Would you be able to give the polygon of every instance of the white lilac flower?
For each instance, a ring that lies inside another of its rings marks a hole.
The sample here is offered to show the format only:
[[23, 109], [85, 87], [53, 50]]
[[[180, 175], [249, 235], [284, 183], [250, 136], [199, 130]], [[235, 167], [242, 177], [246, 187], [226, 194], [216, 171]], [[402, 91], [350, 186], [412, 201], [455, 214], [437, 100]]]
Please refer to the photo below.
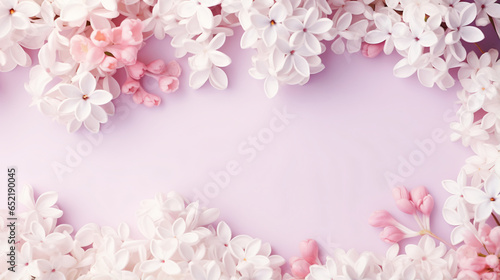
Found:
[[466, 159], [466, 163], [463, 168], [463, 169], [468, 176], [471, 177], [471, 186], [479, 187], [480, 183], [488, 178], [491, 174], [496, 161], [498, 157], [499, 153], [498, 149], [494, 146], [489, 144], [484, 144], [480, 143], [472, 147], [476, 154]]
[[33, 273], [36, 279], [66, 279], [65, 274], [67, 273], [68, 269], [73, 267], [77, 264], [75, 259], [69, 255], [62, 255], [58, 256], [54, 256], [48, 260], [44, 259], [40, 259], [36, 260], [34, 266], [36, 267]]
[[88, 73], [83, 74], [79, 82], [79, 87], [71, 84], [59, 84], [59, 90], [65, 98], [58, 107], [58, 112], [65, 114], [74, 114], [77, 121], [85, 121], [91, 115], [99, 121], [104, 123], [107, 118], [107, 114], [103, 108], [99, 105], [104, 105], [110, 102], [113, 97], [110, 92], [103, 90], [96, 90], [96, 81], [93, 75], [87, 72]]
[[394, 41], [395, 45], [398, 50], [408, 50], [408, 58], [409, 64], [414, 64], [422, 54], [424, 47], [430, 47], [437, 43], [438, 39], [435, 33], [430, 30], [426, 30], [425, 26], [418, 24], [411, 24], [409, 26], [401, 22], [395, 24], [393, 28], [394, 37]]
[[175, 18], [176, 14], [173, 12], [174, 2], [173, 0], [159, 0], [153, 8], [152, 12], [152, 16], [144, 20], [143, 24], [144, 26], [143, 32], [147, 32], [152, 31], [156, 38], [160, 40], [165, 39], [165, 29], [172, 25], [176, 25]]
[[21, 200], [28, 210], [21, 215], [29, 220], [29, 216], [38, 216], [34, 219], [38, 221], [43, 220], [48, 218], [55, 219], [62, 217], [62, 211], [54, 207], [59, 195], [55, 192], [47, 192], [40, 195], [36, 201], [34, 200], [33, 195], [33, 190], [31, 186], [27, 185], [23, 190], [21, 194]]
[[290, 71], [298, 73], [301, 77], [309, 77], [310, 73], [310, 69], [309, 64], [305, 57], [312, 55], [304, 46], [300, 47], [294, 47], [291, 42], [287, 42], [283, 40], [278, 40], [277, 45], [278, 49], [281, 51], [282, 55], [277, 55], [276, 60], [276, 64], [279, 70], [278, 71], [287, 75]]
[[500, 4], [495, 0], [475, 0], [474, 2], [477, 8], [476, 25], [481, 26], [485, 26], [490, 23], [490, 21], [488, 17], [496, 18], [500, 18]]
[[150, 249], [154, 259], [148, 260], [142, 263], [140, 267], [141, 271], [148, 273], [155, 272], [161, 269], [164, 272], [169, 275], [175, 275], [181, 273], [181, 269], [177, 263], [170, 259], [174, 254], [177, 250], [177, 242], [172, 239], [159, 241], [157, 240], [152, 240]]
[[373, 17], [374, 18], [374, 22], [377, 28], [368, 32], [365, 37], [365, 42], [372, 44], [376, 44], [384, 42], [384, 53], [389, 54], [393, 52], [394, 46], [393, 32], [392, 30], [394, 24], [389, 16], [385, 14], [381, 13], [375, 13]]
[[266, 16], [259, 13], [252, 14], [250, 18], [252, 23], [256, 28], [262, 32], [262, 38], [264, 42], [267, 47], [274, 45], [280, 36], [279, 35], [287, 31], [283, 26], [283, 22], [286, 18], [288, 13], [286, 8], [282, 3], [278, 3], [273, 5], [269, 11], [269, 16]]
[[459, 173], [456, 181], [450, 180], [446, 180], [442, 181], [442, 185], [446, 191], [447, 191], [452, 195], [447, 198], [444, 204], [443, 208], [453, 209], [457, 208], [459, 203], [464, 203], [463, 193], [463, 189], [467, 186], [467, 174], [463, 168]]
[[443, 258], [447, 251], [446, 246], [441, 242], [437, 247], [433, 239], [429, 235], [425, 235], [421, 237], [418, 245], [410, 244], [405, 247], [406, 255], [410, 257], [414, 262], [418, 262], [420, 267], [424, 270], [430, 272], [432, 267], [441, 266], [446, 265], [446, 261]]
[[270, 262], [269, 258], [260, 254], [261, 246], [263, 246], [262, 241], [258, 239], [239, 238], [235, 238], [231, 241], [230, 248], [231, 251], [238, 261], [237, 269], [240, 270], [248, 269], [249, 266], [269, 266]]
[[166, 227], [160, 224], [158, 229], [158, 233], [162, 239], [172, 239], [176, 242], [192, 245], [196, 244], [199, 240], [199, 236], [195, 232], [191, 232], [187, 231], [186, 222], [183, 218], [177, 218], [173, 224], [167, 223]]
[[4, 0], [0, 1], [0, 38], [4, 38], [9, 34], [11, 30], [25, 30], [29, 28], [30, 22], [29, 18], [37, 15], [40, 11], [40, 7], [35, 1]]
[[279, 82], [277, 78], [277, 74], [274, 66], [268, 64], [273, 62], [270, 60], [257, 60], [254, 65], [249, 71], [249, 73], [253, 78], [258, 79], [264, 79], [264, 89], [267, 97], [270, 98], [274, 97], [277, 93], [279, 88]]
[[469, 52], [467, 55], [467, 63], [460, 68], [458, 73], [458, 77], [461, 82], [467, 82], [467, 79], [471, 78], [476, 76], [479, 70], [485, 68], [490, 67], [497, 59], [499, 55], [498, 50], [494, 49], [490, 49], [489, 51], [483, 54], [479, 58], [475, 52]]
[[431, 0], [401, 0], [400, 2], [403, 9], [403, 21], [412, 24], [422, 24], [424, 21], [426, 16], [433, 16], [440, 13], [439, 6], [435, 4], [435, 2]]
[[339, 275], [339, 269], [337, 264], [333, 258], [329, 257], [327, 257], [325, 265], [312, 265], [310, 268], [310, 274], [305, 278], [308, 280], [325, 280], [336, 279]]
[[223, 53], [217, 50], [222, 47], [226, 39], [226, 35], [223, 33], [219, 33], [213, 37], [208, 44], [201, 43], [194, 40], [189, 40], [184, 43], [185, 48], [188, 52], [193, 54], [193, 56], [189, 58], [189, 63], [193, 70], [198, 71], [209, 69], [214, 65], [218, 67], [224, 67], [228, 66], [231, 62], [230, 57]]
[[319, 11], [315, 8], [310, 8], [305, 15], [303, 22], [302, 22], [296, 18], [290, 18], [285, 20], [284, 23], [285, 27], [293, 33], [290, 38], [291, 44], [295, 46], [300, 46], [303, 44], [314, 54], [321, 54], [321, 47], [320, 42], [316, 36], [320, 34], [326, 33], [333, 26], [333, 22], [327, 18], [319, 18]]
[[450, 235], [450, 240], [453, 245], [459, 244], [464, 241], [466, 235], [472, 232], [477, 231], [470, 221], [474, 216], [473, 210], [471, 211], [467, 208], [472, 208], [470, 203], [459, 202], [456, 208], [457, 209], [443, 208], [442, 213], [444, 218], [446, 222], [454, 227]]
[[472, 113], [468, 112], [465, 112], [460, 115], [460, 122], [453, 122], [449, 125], [454, 132], [450, 136], [452, 141], [456, 141], [461, 138], [463, 146], [468, 146], [472, 144], [476, 141], [483, 141], [489, 139], [489, 134], [483, 129], [478, 124], [474, 123], [474, 117]]
[[454, 56], [460, 61], [464, 60], [466, 56], [465, 50], [460, 40], [470, 43], [474, 43], [480, 41], [484, 39], [484, 35], [480, 29], [473, 26], [469, 26], [475, 18], [476, 14], [476, 7], [474, 4], [470, 4], [459, 13], [457, 12], [449, 12], [445, 18], [448, 29], [445, 39], [446, 44], [450, 46], [451, 51]]
[[494, 173], [484, 182], [484, 191], [480, 190], [480, 189], [468, 187], [469, 188], [464, 188], [464, 197], [466, 201], [474, 205], [475, 205], [475, 216], [474, 218], [475, 222], [480, 222], [485, 220], [494, 212], [500, 215], [500, 178]]
[[219, 280], [221, 275], [221, 270], [218, 264], [214, 261], [209, 261], [206, 265], [202, 267], [200, 264], [194, 263], [190, 263], [189, 266], [190, 273], [194, 280]]
[[344, 13], [348, 13], [352, 15], [362, 15], [365, 10], [366, 5], [363, 2], [359, 1], [338, 0], [332, 0], [330, 1], [333, 7], [337, 8], [339, 9], [335, 12], [338, 14], [339, 13], [343, 14]]
[[[353, 53], [359, 51], [361, 47], [362, 39], [366, 34], [366, 32], [368, 25], [368, 21], [365, 19], [353, 22], [353, 15], [350, 13], [345, 13], [336, 18], [333, 19], [334, 24], [333, 28], [329, 32], [329, 38], [334, 39], [330, 49], [336, 54], [340, 54], [345, 52], [346, 48], [349, 53]], [[348, 2], [354, 2], [353, 0]]]
[[212, 12], [210, 8], [220, 3], [220, 0], [188, 0], [186, 1], [182, 1], [178, 4], [177, 9], [177, 13], [180, 17], [188, 19], [187, 25], [193, 27], [192, 30], [197, 30], [201, 31], [202, 28], [208, 29], [212, 29], [214, 26], [214, 17]]

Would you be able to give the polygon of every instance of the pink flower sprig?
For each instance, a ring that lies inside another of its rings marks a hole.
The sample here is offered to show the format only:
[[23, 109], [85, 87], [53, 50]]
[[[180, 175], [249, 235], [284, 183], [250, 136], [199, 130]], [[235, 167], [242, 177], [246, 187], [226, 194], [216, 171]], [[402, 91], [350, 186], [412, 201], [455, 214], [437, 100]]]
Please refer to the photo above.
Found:
[[396, 220], [390, 213], [385, 210], [380, 210], [373, 212], [369, 219], [369, 222], [371, 226], [384, 228], [380, 234], [380, 238], [387, 243], [397, 243], [404, 239], [421, 235], [428, 235], [446, 244], [451, 247], [453, 247], [444, 241], [432, 232], [430, 228], [430, 215], [434, 206], [434, 200], [425, 187], [421, 186], [414, 189], [410, 192], [404, 187], [400, 186], [393, 189], [392, 193], [399, 210], [414, 217], [419, 227], [419, 230], [413, 230], [405, 226]]
[[311, 239], [307, 239], [300, 243], [299, 248], [301, 253], [301, 257], [292, 257], [289, 261], [293, 277], [295, 277], [291, 279], [304, 279], [309, 273], [309, 269], [311, 265], [320, 264], [322, 263], [319, 261], [318, 252], [318, 245], [316, 241]]
[[69, 50], [72, 57], [75, 61], [79, 63], [82, 70], [89, 71], [96, 69], [105, 73], [114, 73], [116, 69], [124, 66], [136, 64], [137, 58], [137, 53], [143, 44], [142, 21], [134, 19], [125, 19], [119, 27], [104, 29], [93, 30], [87, 37], [84, 33], [73, 36], [70, 41]]
[[458, 265], [461, 270], [458, 275], [458, 279], [498, 279], [500, 272], [500, 264], [499, 260], [500, 250], [500, 225], [493, 228], [487, 224], [481, 224], [477, 232], [477, 236], [468, 230], [464, 237], [464, 243], [457, 251], [458, 261]]
[[178, 78], [182, 72], [180, 66], [176, 61], [172, 61], [167, 64], [162, 60], [158, 59], [146, 65], [142, 62], [138, 61], [135, 64], [125, 67], [127, 75], [127, 80], [122, 86], [122, 92], [126, 94], [132, 94], [134, 102], [138, 104], [143, 104], [148, 107], [158, 106], [161, 102], [161, 98], [159, 96], [149, 93], [141, 86], [140, 81], [144, 76], [148, 76], [157, 80], [159, 87], [163, 92], [168, 93], [175, 92], [179, 86], [179, 82]]

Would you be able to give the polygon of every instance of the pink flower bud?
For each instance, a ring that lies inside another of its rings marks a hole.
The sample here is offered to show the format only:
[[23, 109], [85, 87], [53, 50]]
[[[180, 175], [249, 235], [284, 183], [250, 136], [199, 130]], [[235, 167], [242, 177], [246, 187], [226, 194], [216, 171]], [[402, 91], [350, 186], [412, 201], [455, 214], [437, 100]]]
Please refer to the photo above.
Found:
[[71, 38], [69, 45], [69, 50], [72, 57], [75, 61], [81, 63], [85, 62], [96, 65], [103, 59], [104, 53], [101, 49], [96, 47], [88, 38], [81, 35], [76, 35]]
[[397, 205], [398, 209], [403, 212], [411, 215], [415, 213], [416, 209], [414, 204], [410, 199], [410, 195], [406, 189], [405, 187], [399, 186], [401, 187], [397, 187], [393, 188], [392, 193]]
[[106, 56], [102, 62], [101, 61], [100, 67], [103, 71], [107, 72], [111, 72], [115, 71], [118, 65], [118, 62], [116, 58], [110, 56]]
[[120, 26], [112, 29], [112, 37], [113, 43], [124, 46], [136, 46], [142, 44], [143, 40], [142, 29], [142, 23], [140, 20], [132, 19], [125, 19]]
[[392, 244], [392, 243], [396, 243], [406, 238], [406, 235], [399, 229], [394, 226], [386, 226], [379, 236], [384, 242]]
[[489, 237], [492, 243], [492, 245], [496, 246], [496, 250], [500, 250], [500, 226], [495, 226], [490, 232]]
[[498, 272], [486, 272], [481, 274], [481, 279], [484, 280], [499, 280], [499, 276]]
[[305, 260], [301, 258], [294, 257], [290, 259], [290, 264], [292, 275], [298, 278], [303, 279], [309, 274], [309, 268], [311, 264]]
[[146, 66], [147, 71], [148, 71], [154, 74], [162, 74], [164, 70], [165, 72], [166, 66], [166, 65], [164, 61], [160, 59], [158, 59], [150, 63]]
[[133, 94], [137, 92], [137, 90], [141, 87], [140, 82], [129, 77], [126, 82], [122, 85], [122, 92], [125, 94]]
[[458, 274], [456, 279], [461, 280], [481, 280], [481, 276], [475, 272], [470, 270], [461, 270]]
[[133, 98], [132, 98], [134, 102], [138, 104], [142, 104], [144, 101], [145, 96], [148, 94], [142, 87], [139, 87], [135, 93], [133, 94]]
[[179, 64], [176, 60], [172, 61], [167, 64], [163, 74], [168, 76], [179, 77], [181, 73], [181, 69]]
[[[119, 56], [122, 63], [127, 66], [136, 64], [137, 60], [137, 56], [138, 48], [134, 47], [125, 47], [120, 51], [120, 55]], [[144, 68], [145, 70], [145, 65]]]
[[416, 212], [416, 210], [415, 206], [412, 201], [403, 199], [401, 199], [396, 201], [396, 204], [399, 210], [405, 213], [412, 215]]
[[373, 44], [369, 44], [365, 42], [363, 42], [361, 48], [362, 55], [369, 58], [373, 58], [377, 56], [383, 51], [384, 47], [384, 43]]
[[151, 94], [148, 93], [144, 98], [143, 104], [147, 107], [151, 107], [160, 105], [161, 101], [161, 98], [155, 95]]
[[95, 30], [91, 33], [90, 38], [94, 45], [102, 48], [107, 46], [111, 43], [112, 35], [111, 30], [107, 29], [103, 29], [105, 30]]
[[396, 201], [402, 199], [408, 200], [410, 199], [410, 195], [405, 187], [401, 186], [399, 186], [392, 189], [392, 191], [393, 197]]
[[486, 266], [486, 262], [484, 257], [479, 257], [477, 254], [478, 251], [474, 247], [467, 245], [462, 245], [457, 251], [458, 262], [461, 269], [464, 270], [471, 270], [477, 272], [482, 271]]
[[317, 264], [318, 256], [318, 245], [316, 241], [311, 239], [307, 239], [307, 240], [302, 241], [299, 246], [300, 251], [303, 258], [310, 264]]
[[499, 264], [499, 260], [498, 256], [494, 255], [488, 255], [485, 260], [487, 265], [491, 268], [495, 269], [497, 268]]
[[168, 93], [173, 92], [177, 90], [179, 86], [179, 81], [176, 77], [162, 76], [161, 76], [158, 82], [159, 82], [159, 86], [162, 91], [166, 93]]
[[419, 205], [421, 202], [421, 200], [429, 194], [427, 190], [424, 186], [419, 186], [419, 187], [412, 189], [410, 193], [411, 200], [413, 201], [415, 205]]
[[469, 246], [475, 248], [481, 248], [482, 246], [482, 244], [472, 232], [468, 231], [464, 231], [463, 233], [464, 243]]
[[369, 220], [369, 224], [374, 227], [384, 227], [392, 225], [394, 225], [396, 222], [392, 215], [387, 211], [385, 210], [378, 210], [371, 213]]
[[139, 80], [144, 76], [146, 68], [145, 64], [139, 61], [138, 62], [132, 65], [127, 66], [127, 71], [130, 77], [136, 80]]
[[434, 206], [434, 200], [432, 196], [430, 195], [426, 195], [422, 200], [422, 202], [419, 206], [418, 204], [418, 208], [424, 215], [429, 216], [430, 216]]

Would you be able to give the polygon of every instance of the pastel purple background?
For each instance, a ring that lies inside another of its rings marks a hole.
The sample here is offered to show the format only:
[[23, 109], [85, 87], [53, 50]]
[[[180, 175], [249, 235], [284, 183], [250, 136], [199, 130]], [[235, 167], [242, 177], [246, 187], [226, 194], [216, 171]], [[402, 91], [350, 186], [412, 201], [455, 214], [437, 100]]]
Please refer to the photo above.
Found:
[[[320, 243], [323, 253], [331, 252], [334, 247], [370, 250], [383, 254], [388, 245], [378, 239], [379, 230], [369, 226], [367, 221], [371, 212], [378, 209], [386, 209], [401, 217], [392, 201], [391, 190], [384, 177], [385, 172], [397, 173], [400, 157], [407, 158], [418, 148], [414, 141], [430, 138], [435, 128], [449, 134], [449, 116], [454, 116], [457, 87], [444, 92], [436, 88], [428, 89], [420, 85], [416, 78], [400, 79], [393, 77], [392, 67], [400, 58], [396, 55], [367, 59], [358, 54], [335, 56], [328, 51], [323, 57], [326, 70], [313, 76], [307, 86], [283, 86], [275, 99], [266, 99], [262, 81], [252, 79], [247, 72], [253, 50], [239, 50], [239, 35], [229, 38], [223, 49], [232, 57], [233, 63], [225, 69], [231, 83], [226, 91], [218, 91], [207, 85], [198, 90], [188, 88], [188, 71], [186, 58], [179, 60], [184, 71], [179, 91], [170, 95], [162, 94], [163, 102], [157, 109], [133, 105], [130, 96], [120, 96], [119, 114], [110, 120], [108, 127], [112, 132], [102, 133], [100, 143], [91, 145], [91, 149], [72, 170], [57, 177], [53, 167], [56, 163], [67, 165], [68, 152], [88, 147], [87, 132], [67, 133], [64, 127], [43, 116], [33, 107], [28, 107], [31, 101], [23, 86], [28, 78], [29, 69], [17, 69], [13, 72], [0, 74], [1, 167], [18, 166], [18, 182], [33, 184], [36, 194], [52, 190], [59, 192], [59, 207], [64, 210], [63, 222], [72, 224], [77, 229], [90, 222], [116, 227], [120, 222], [127, 222], [135, 229], [135, 213], [142, 199], [151, 199], [158, 192], [176, 191], [189, 198], [193, 198], [196, 190], [203, 192], [204, 186], [213, 181], [209, 174], [223, 170], [229, 160], [238, 162], [241, 170], [207, 205], [221, 209], [221, 219], [227, 221], [235, 234], [247, 234], [271, 243], [274, 252], [288, 258], [298, 254], [298, 243], [305, 238], [314, 238]], [[432, 227], [447, 240], [451, 229], [441, 217], [440, 209], [447, 195], [441, 185], [443, 179], [455, 179], [459, 169], [470, 152], [458, 143], [451, 143], [446, 136], [446, 142], [436, 144], [435, 148], [403, 183], [410, 188], [425, 184], [436, 198]], [[237, 150], [248, 138], [268, 128], [275, 111], [285, 109], [296, 117], [248, 162], [248, 156]], [[147, 62], [160, 58], [171, 61], [174, 52], [167, 42], [150, 41], [140, 54], [141, 60]], [[144, 87], [155, 92], [160, 92], [152, 81], [145, 80]], [[404, 222], [414, 229], [417, 225], [411, 218]], [[5, 206], [5, 190], [0, 196]]]

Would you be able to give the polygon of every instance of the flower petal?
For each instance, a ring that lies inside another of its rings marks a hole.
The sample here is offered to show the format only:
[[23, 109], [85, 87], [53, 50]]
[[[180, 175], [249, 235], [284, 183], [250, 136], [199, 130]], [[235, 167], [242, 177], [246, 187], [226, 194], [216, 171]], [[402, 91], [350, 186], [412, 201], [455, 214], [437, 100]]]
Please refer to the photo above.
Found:
[[390, 37], [388, 33], [387, 35], [387, 32], [383, 32], [375, 29], [367, 33], [366, 32], [365, 41], [369, 44], [377, 44], [382, 42], [386, 40]]
[[309, 77], [310, 75], [310, 70], [309, 65], [306, 59], [303, 57], [299, 55], [292, 55], [292, 57], [294, 68], [301, 76], [305, 77]]
[[88, 72], [84, 73], [86, 74], [83, 74], [79, 82], [79, 85], [81, 90], [83, 94], [87, 95], [91, 95], [94, 90], [95, 90], [96, 84], [96, 80], [93, 75]]
[[211, 71], [210, 70], [209, 79], [210, 83], [214, 88], [222, 90], [227, 88], [228, 84], [228, 79], [226, 73], [221, 69], [217, 67], [213, 67]]
[[181, 269], [178, 264], [170, 260], [166, 260], [161, 267], [164, 272], [170, 275], [175, 275], [180, 273], [181, 271]]
[[60, 84], [59, 86], [59, 90], [65, 97], [73, 99], [81, 99], [83, 95], [80, 89], [77, 87], [73, 85], [69, 84]]
[[92, 104], [91, 107], [92, 107], [91, 114], [93, 118], [97, 121], [101, 123], [106, 123], [108, 120], [108, 115], [103, 108], [98, 105], [96, 105]]
[[468, 202], [474, 204], [478, 204], [483, 202], [489, 200], [489, 198], [485, 193], [480, 190], [476, 188], [468, 187], [467, 187], [463, 189], [463, 191], [464, 199]]
[[226, 35], [225, 34], [221, 32], [214, 36], [208, 45], [208, 49], [214, 50], [218, 49], [223, 46], [224, 43], [226, 39]]
[[286, 7], [282, 4], [281, 3], [277, 3], [272, 6], [269, 12], [269, 15], [270, 19], [277, 21], [275, 22], [280, 22], [284, 21], [287, 15], [287, 11]]
[[484, 39], [485, 37], [483, 33], [479, 28], [472, 26], [465, 26], [460, 29], [460, 33], [463, 40], [469, 43], [473, 43], [478, 42]]
[[485, 220], [491, 215], [493, 208], [493, 206], [491, 202], [489, 201], [477, 205], [475, 212], [475, 222], [480, 222]]
[[58, 112], [63, 113], [70, 113], [75, 111], [79, 103], [83, 101], [82, 99], [65, 99], [58, 107]]
[[231, 58], [225, 54], [219, 51], [213, 51], [208, 54], [211, 61], [214, 65], [220, 67], [224, 67], [228, 66], [231, 62]]
[[261, 14], [252, 14], [250, 17], [251, 23], [258, 29], [262, 29], [268, 27], [270, 24], [270, 19], [267, 17]]
[[16, 12], [12, 16], [11, 14], [12, 27], [16, 29], [23, 30], [27, 29], [29, 26], [29, 22], [28, 18], [24, 15]]
[[208, 79], [211, 72], [210, 69], [205, 69], [207, 70], [198, 71], [194, 71], [190, 73], [190, 75], [189, 84], [191, 88], [196, 89], [200, 88], [207, 80]]
[[470, 24], [476, 18], [477, 12], [476, 5], [472, 3], [470, 3], [461, 11], [460, 20], [461, 26], [465, 27], [465, 26]]
[[324, 18], [322, 18], [316, 22], [311, 26], [307, 28], [307, 31], [314, 34], [320, 34], [325, 33], [331, 29], [333, 25], [333, 23], [330, 19]]
[[485, 191], [487, 195], [492, 197], [496, 197], [499, 195], [500, 191], [500, 180], [499, 176], [494, 173], [492, 173], [485, 183]]
[[10, 16], [4, 16], [0, 17], [0, 38], [2, 38], [6, 36], [10, 31], [12, 27], [12, 23], [11, 18]]
[[270, 76], [266, 78], [264, 83], [265, 93], [268, 98], [273, 98], [277, 93], [279, 88], [279, 84], [277, 79], [274, 77]]
[[212, 29], [214, 25], [214, 18], [212, 13], [210, 9], [206, 7], [200, 6], [198, 6], [196, 15], [199, 22], [200, 26], [206, 29]]
[[20, 2], [16, 5], [15, 10], [23, 14], [27, 17], [32, 17], [38, 14], [40, 11], [41, 10], [39, 5], [35, 2], [29, 1], [23, 1], [21, 2]]
[[90, 94], [88, 100], [88, 101], [93, 104], [96, 105], [102, 105], [107, 103], [111, 101], [113, 97], [111, 93], [107, 91], [103, 90], [97, 90]]
[[161, 266], [161, 262], [158, 260], [149, 260], [141, 263], [140, 268], [141, 271], [147, 273], [149, 273], [157, 271]]
[[84, 101], [80, 101], [82, 102], [79, 102], [75, 112], [76, 119], [80, 121], [83, 121], [90, 116], [91, 110], [91, 106], [90, 102]]
[[289, 31], [293, 32], [302, 31], [304, 27], [302, 23], [296, 18], [289, 18], [284, 21], [284, 25]]
[[276, 30], [273, 26], [269, 26], [263, 30], [262, 38], [266, 46], [268, 46], [268, 47], [275, 44], [277, 39], [277, 34]]

